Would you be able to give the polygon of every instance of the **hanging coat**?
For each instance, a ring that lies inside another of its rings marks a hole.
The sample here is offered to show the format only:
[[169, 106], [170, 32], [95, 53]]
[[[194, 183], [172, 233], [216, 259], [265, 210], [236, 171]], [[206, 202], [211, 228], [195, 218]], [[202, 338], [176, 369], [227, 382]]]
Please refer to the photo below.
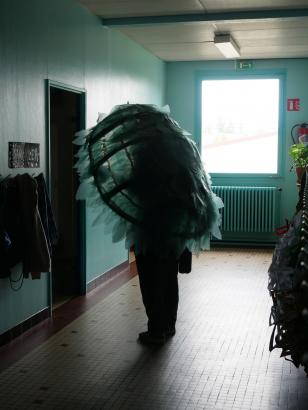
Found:
[[6, 266], [11, 268], [22, 261], [23, 264], [23, 273], [26, 278], [30, 273], [45, 272], [50, 271], [50, 255], [46, 238], [38, 209], [38, 193], [36, 180], [28, 174], [23, 174], [8, 179], [1, 183], [1, 198], [2, 204], [1, 215], [3, 223], [3, 227], [11, 243], [6, 249], [4, 256]]
[[22, 235], [23, 249], [23, 270], [25, 277], [30, 272], [46, 272], [50, 271], [50, 255], [47, 241], [38, 208], [38, 192], [36, 180], [28, 174], [24, 174], [15, 176], [20, 200], [22, 225], [23, 229]]

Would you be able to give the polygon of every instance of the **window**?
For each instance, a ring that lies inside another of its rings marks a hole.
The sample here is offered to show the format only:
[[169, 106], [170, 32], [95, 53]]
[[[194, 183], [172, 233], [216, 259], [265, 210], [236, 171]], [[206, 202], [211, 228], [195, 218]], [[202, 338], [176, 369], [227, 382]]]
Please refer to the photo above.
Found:
[[240, 79], [202, 80], [201, 144], [201, 155], [208, 173], [266, 174], [278, 174], [278, 139], [279, 117], [279, 96], [280, 80], [276, 78], [250, 78]]

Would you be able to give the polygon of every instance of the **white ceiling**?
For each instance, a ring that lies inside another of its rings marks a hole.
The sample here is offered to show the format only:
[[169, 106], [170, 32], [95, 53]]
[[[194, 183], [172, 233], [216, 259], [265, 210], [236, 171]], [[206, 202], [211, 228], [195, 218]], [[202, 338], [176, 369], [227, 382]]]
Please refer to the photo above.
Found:
[[[102, 18], [104, 24], [120, 31], [161, 59], [167, 61], [216, 60], [225, 59], [213, 43], [214, 33], [230, 33], [240, 47], [241, 59], [274, 58], [308, 58], [308, 0], [190, 0], [78, 0], [96, 15]], [[168, 21], [178, 20], [178, 15], [187, 15], [184, 22], [176, 22], [160, 23], [156, 21], [156, 16], [169, 16]], [[291, 10], [302, 9], [294, 13], [297, 17], [280, 17], [279, 12], [286, 16], [291, 16]], [[269, 18], [265, 11], [274, 11], [274, 18]], [[244, 11], [250, 12], [245, 18], [239, 14]], [[140, 17], [139, 21], [132, 21], [132, 17]], [[112, 20], [120, 18], [124, 19], [120, 21]]]

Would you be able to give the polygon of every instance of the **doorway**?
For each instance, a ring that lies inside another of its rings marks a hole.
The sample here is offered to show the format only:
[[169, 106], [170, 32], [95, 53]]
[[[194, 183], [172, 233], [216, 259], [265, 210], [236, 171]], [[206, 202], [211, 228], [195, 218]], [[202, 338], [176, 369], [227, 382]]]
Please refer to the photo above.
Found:
[[84, 244], [84, 205], [75, 200], [75, 196], [78, 186], [78, 177], [73, 167], [75, 160], [74, 156], [78, 147], [72, 144], [76, 132], [85, 127], [85, 94], [83, 90], [78, 90], [54, 83], [48, 82], [49, 143], [49, 182], [50, 196], [58, 231], [58, 240], [52, 252], [51, 275], [51, 305], [53, 310], [76, 296], [85, 293]]

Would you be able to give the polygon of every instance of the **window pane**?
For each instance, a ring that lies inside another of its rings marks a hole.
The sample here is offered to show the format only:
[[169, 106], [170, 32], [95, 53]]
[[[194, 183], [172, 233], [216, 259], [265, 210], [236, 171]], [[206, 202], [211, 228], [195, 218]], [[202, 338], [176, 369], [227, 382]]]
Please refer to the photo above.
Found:
[[201, 134], [202, 150], [202, 158], [209, 173], [277, 173], [278, 165], [278, 124], [279, 102], [279, 79], [237, 79], [233, 80], [202, 80], [202, 130]]

